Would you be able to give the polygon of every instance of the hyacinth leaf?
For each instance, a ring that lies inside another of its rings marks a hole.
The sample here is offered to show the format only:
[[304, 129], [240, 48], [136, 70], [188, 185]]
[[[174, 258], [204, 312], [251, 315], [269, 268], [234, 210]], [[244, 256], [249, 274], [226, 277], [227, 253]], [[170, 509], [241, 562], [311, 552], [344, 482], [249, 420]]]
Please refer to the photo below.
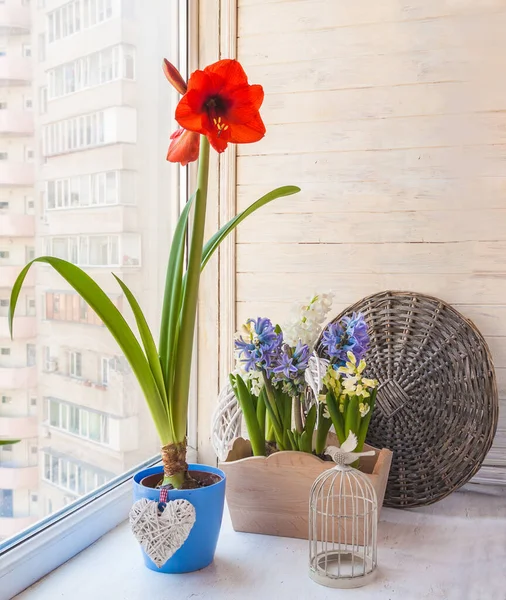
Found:
[[252, 396], [241, 376], [237, 375], [235, 378], [235, 386], [234, 391], [244, 416], [254, 456], [265, 456], [265, 439], [262, 433], [257, 419], [257, 415]]
[[209, 239], [204, 247], [202, 255], [202, 270], [220, 244], [235, 227], [251, 214], [261, 207], [278, 198], [291, 195], [300, 192], [300, 188], [296, 186], [283, 186], [273, 190], [256, 201], [243, 211], [234, 217]]
[[345, 437], [347, 438], [350, 432], [357, 433], [358, 429], [359, 421], [360, 417], [359, 408], [359, 400], [357, 396], [352, 396], [346, 409], [345, 416]]
[[313, 405], [308, 412], [306, 419], [304, 433], [308, 434], [306, 436], [305, 443], [302, 450], [309, 453], [312, 453], [312, 447], [313, 433], [315, 428], [317, 415], [317, 409], [315, 405]]
[[259, 398], [256, 403], [256, 409], [257, 421], [260, 428], [261, 434], [265, 441], [266, 423], [266, 406], [264, 401]]
[[8, 320], [11, 336], [13, 335], [13, 321], [17, 302], [23, 283], [30, 268], [36, 262], [48, 264], [54, 268], [76, 291], [89, 305], [93, 309], [115, 339], [129, 363], [145, 396], [161, 441], [167, 443], [171, 441], [171, 433], [167, 418], [166, 407], [147, 359], [136, 337], [126, 321], [117, 308], [97, 283], [80, 268], [65, 260], [49, 256], [43, 256], [30, 261], [21, 271], [14, 284], [11, 294]]
[[159, 357], [155, 342], [152, 334], [141, 308], [132, 292], [124, 282], [117, 276], [113, 272], [113, 275], [120, 286], [128, 301], [134, 315], [148, 361], [159, 391], [161, 396], [164, 400], [168, 410], [167, 396]]
[[192, 194], [182, 211], [175, 229], [168, 261], [161, 321], [159, 351], [165, 382], [169, 384], [169, 377], [170, 363], [175, 344], [175, 334], [177, 322], [181, 310], [182, 294], [182, 283], [185, 245], [189, 214], [196, 194]]
[[324, 417], [324, 405], [320, 403], [319, 408], [319, 420], [316, 434], [315, 445], [315, 451], [317, 455], [322, 455], [325, 449], [328, 433], [332, 424], [332, 420], [328, 418]]
[[298, 445], [295, 436], [295, 432], [288, 430], [287, 433], [291, 448], [290, 449], [295, 451], [298, 450]]
[[334, 396], [331, 392], [328, 392], [326, 396], [326, 403], [328, 410], [330, 416], [337, 436], [341, 444], [345, 441], [344, 429], [344, 425], [343, 418], [339, 410], [338, 404]]
[[5, 440], [0, 440], [0, 446], [8, 445], [12, 445], [20, 442], [20, 440], [11, 440], [3, 439]]
[[367, 434], [369, 425], [375, 406], [377, 393], [377, 389], [374, 389], [371, 395], [369, 403], [370, 408], [367, 414], [362, 418], [360, 420], [359, 432], [357, 436], [357, 445], [356, 452], [361, 452], [363, 448]]

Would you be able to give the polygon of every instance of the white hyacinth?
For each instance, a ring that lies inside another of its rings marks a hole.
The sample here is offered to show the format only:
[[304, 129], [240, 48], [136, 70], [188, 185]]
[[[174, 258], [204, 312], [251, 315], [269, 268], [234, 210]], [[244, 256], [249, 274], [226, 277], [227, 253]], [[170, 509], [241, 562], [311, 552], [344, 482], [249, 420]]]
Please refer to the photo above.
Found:
[[235, 369], [232, 374], [235, 375], [240, 375], [245, 382], [250, 381], [251, 383], [251, 392], [258, 397], [263, 386], [263, 380], [262, 375], [260, 371], [254, 370], [246, 371], [244, 368], [244, 362], [240, 358], [238, 353], [235, 353]]
[[312, 295], [308, 303], [302, 305], [298, 304], [292, 307], [290, 320], [282, 328], [284, 341], [291, 346], [295, 346], [299, 340], [304, 344], [307, 344], [312, 351], [315, 344], [322, 330], [322, 326], [332, 305], [333, 293], [316, 294]]

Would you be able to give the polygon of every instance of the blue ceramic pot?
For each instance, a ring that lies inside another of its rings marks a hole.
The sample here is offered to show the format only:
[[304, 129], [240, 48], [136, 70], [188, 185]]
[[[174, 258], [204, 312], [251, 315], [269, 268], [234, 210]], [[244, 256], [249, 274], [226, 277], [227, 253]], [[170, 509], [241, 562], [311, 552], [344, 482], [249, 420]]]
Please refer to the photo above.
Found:
[[[189, 464], [189, 470], [206, 472], [215, 474], [221, 477], [220, 481], [210, 486], [191, 490], [169, 490], [167, 500], [186, 499], [196, 508], [196, 521], [186, 541], [161, 568], [158, 568], [142, 549], [145, 564], [148, 568], [158, 572], [167, 573], [182, 573], [194, 571], [205, 568], [213, 561], [220, 531], [224, 506], [225, 492], [225, 473], [217, 468], [196, 464]], [[163, 467], [159, 466], [140, 471], [134, 477], [134, 501], [144, 498], [159, 501], [160, 490], [142, 486], [140, 482], [144, 478], [154, 474], [163, 472]]]

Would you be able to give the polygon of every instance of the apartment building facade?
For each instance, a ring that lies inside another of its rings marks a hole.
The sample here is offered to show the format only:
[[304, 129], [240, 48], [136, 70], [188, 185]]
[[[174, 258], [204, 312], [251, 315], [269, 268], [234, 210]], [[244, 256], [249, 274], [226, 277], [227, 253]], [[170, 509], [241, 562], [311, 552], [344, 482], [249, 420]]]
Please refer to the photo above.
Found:
[[32, 523], [38, 516], [38, 409], [36, 358], [36, 310], [34, 274], [30, 274], [20, 298], [20, 311], [15, 340], [11, 342], [7, 324], [7, 317], [10, 289], [23, 264], [34, 256], [35, 240], [35, 206], [34, 193], [35, 155], [32, 82], [33, 68], [31, 25], [31, 12], [29, 4], [21, 0], [0, 2], [0, 436], [21, 439], [19, 444], [0, 447], [0, 538], [9, 536]]
[[[31, 4], [31, 32], [16, 35], [16, 44], [31, 44], [33, 51], [28, 61], [26, 87], [31, 94], [33, 115], [29, 141], [23, 140], [18, 146], [31, 148], [34, 162], [19, 165], [31, 167], [30, 188], [10, 187], [19, 198], [30, 197], [32, 214], [20, 213], [23, 218], [31, 219], [31, 230], [23, 220], [25, 238], [18, 233], [5, 276], [0, 247], [0, 282], [7, 295], [19, 267], [33, 255], [53, 255], [78, 265], [97, 281], [129, 321], [127, 304], [111, 271], [123, 280], [135, 294], [152, 324], [158, 321], [165, 259], [170, 233], [170, 217], [173, 212], [169, 198], [171, 171], [163, 158], [170, 125], [171, 91], [161, 75], [160, 65], [169, 41], [166, 36], [169, 8], [163, 0], [151, 0], [148, 10], [142, 0], [34, 0]], [[8, 362], [0, 347], [0, 366], [19, 366], [24, 359], [23, 370], [2, 375], [23, 401], [12, 395], [12, 406], [26, 408], [24, 438], [28, 458], [33, 451], [35, 491], [23, 481], [32, 520], [48, 515], [156, 453], [158, 445], [143, 398], [118, 347], [97, 315], [50, 266], [39, 264], [29, 276], [24, 311], [16, 321], [15, 336]], [[0, 539], [21, 528], [14, 525], [2, 528], [0, 519]], [[21, 443], [10, 451], [17, 455], [23, 451]], [[0, 229], [0, 241], [3, 245], [5, 233]], [[9, 0], [20, 7], [23, 0]]]

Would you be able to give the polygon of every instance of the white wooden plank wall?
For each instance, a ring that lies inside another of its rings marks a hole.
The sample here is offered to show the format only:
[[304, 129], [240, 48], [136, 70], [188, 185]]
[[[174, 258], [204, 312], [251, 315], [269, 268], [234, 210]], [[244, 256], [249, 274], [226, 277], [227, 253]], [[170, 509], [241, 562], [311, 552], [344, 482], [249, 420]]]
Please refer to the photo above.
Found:
[[[506, 28], [506, 0], [239, 0], [238, 56], [253, 83], [262, 83], [267, 94], [262, 112], [268, 131], [262, 143], [238, 147], [238, 210], [245, 207], [265, 191], [281, 184], [297, 184], [304, 190], [300, 195], [278, 201], [241, 225], [237, 238], [237, 322], [261, 314], [282, 322], [287, 304], [318, 290], [334, 289], [336, 312], [365, 295], [387, 289], [413, 290], [435, 295], [451, 303], [476, 323], [489, 342], [497, 369], [501, 397], [506, 404]], [[481, 470], [487, 477], [506, 476], [506, 418], [502, 418], [495, 448], [486, 464], [502, 465], [504, 470]]]

